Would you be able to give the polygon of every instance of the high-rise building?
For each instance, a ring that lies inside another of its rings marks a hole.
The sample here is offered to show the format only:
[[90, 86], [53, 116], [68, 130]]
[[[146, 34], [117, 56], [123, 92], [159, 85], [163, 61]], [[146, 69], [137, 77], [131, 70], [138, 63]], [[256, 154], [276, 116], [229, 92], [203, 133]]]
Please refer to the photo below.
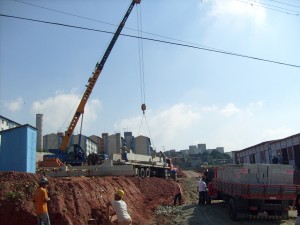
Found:
[[136, 147], [135, 145], [134, 153], [138, 154], [147, 155], [151, 155], [151, 145], [150, 138], [145, 136], [139, 135], [141, 136], [137, 136], [135, 139]]

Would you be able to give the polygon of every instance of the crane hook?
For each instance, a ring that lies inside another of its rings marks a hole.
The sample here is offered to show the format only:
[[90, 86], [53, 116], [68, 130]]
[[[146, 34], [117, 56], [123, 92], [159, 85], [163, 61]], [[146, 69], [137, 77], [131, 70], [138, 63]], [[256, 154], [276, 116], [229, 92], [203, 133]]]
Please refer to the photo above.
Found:
[[146, 104], [142, 104], [141, 107], [141, 108], [143, 112], [143, 114], [145, 114], [146, 106]]

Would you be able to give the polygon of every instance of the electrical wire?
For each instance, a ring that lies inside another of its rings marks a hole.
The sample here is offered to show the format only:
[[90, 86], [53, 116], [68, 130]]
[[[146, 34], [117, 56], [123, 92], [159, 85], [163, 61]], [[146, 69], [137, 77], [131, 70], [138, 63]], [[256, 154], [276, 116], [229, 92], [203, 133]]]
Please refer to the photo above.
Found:
[[274, 0], [268, 0], [274, 2], [285, 5], [297, 8], [300, 8], [300, 6], [298, 6], [286, 3]]
[[298, 11], [293, 10], [277, 6], [264, 3], [256, 1], [250, 0], [236, 0], [236, 1], [247, 4], [251, 5], [252, 7], [255, 6], [271, 10], [276, 11], [282, 13], [288, 14], [290, 15], [299, 16], [300, 12]]
[[[35, 4], [29, 3], [19, 0], [13, 0], [20, 3], [21, 3], [40, 8], [50, 11], [52, 11], [70, 16], [92, 21], [102, 23], [108, 25], [115, 26], [113, 27], [118, 27], [118, 25], [106, 22], [100, 20], [94, 19], [88, 17], [82, 16], [76, 14], [58, 10], [46, 7], [40, 6]], [[221, 50], [216, 48], [215, 48], [190, 42], [186, 41], [171, 37], [168, 37], [166, 36], [153, 33], [144, 31], [141, 32], [155, 37], [163, 38], [183, 43], [201, 47], [208, 48], [216, 50]], [[123, 28], [129, 30], [133, 31], [137, 31], [137, 30], [132, 28], [126, 27]]]
[[[94, 19], [88, 17], [82, 16], [75, 14], [67, 12], [54, 9], [26, 2], [19, 0], [14, 0], [14, 1], [36, 7], [44, 9], [49, 11], [53, 11], [59, 13], [75, 17], [88, 20], [97, 22], [113, 26], [117, 27], [118, 25]], [[201, 45], [186, 41], [174, 38], [156, 34], [149, 32], [142, 31], [142, 33], [151, 35], [156, 37], [165, 38], [169, 40], [171, 40], [187, 44], [197, 46], [211, 49], [216, 50], [218, 50], [223, 51], [221, 50], [216, 48], [208, 47], [210, 46]], [[298, 14], [292, 14], [284, 11], [272, 9], [275, 11], [291, 15], [297, 15], [298, 17]], [[137, 31], [135, 29], [124, 27], [124, 29], [135, 31]], [[284, 3], [274, 0], [268, 0], [271, 1], [279, 3], [284, 4]], [[300, 8], [299, 6], [289, 5], [291, 4], [285, 4], [291, 6]], [[251, 3], [245, 2], [244, 3], [250, 4], [253, 6]], [[241, 0], [237, 0], [237, 1], [241, 1], [242, 2]], [[250, 1], [252, 0], [248, 0], [246, 1]], [[258, 6], [262, 7], [261, 5]]]
[[[124, 34], [120, 34], [120, 36], [122, 36], [141, 39], [156, 42], [173, 45], [201, 50], [207, 51], [224, 54], [234, 56], [251, 59], [265, 62], [277, 64], [291, 67], [300, 68], [300, 65], [292, 64], [273, 60], [265, 59], [257, 57], [245, 55], [239, 53], [229, 52], [227, 51], [214, 49], [206, 47], [199, 47], [194, 45], [184, 44], [167, 41], [157, 39], [142, 37], [140, 37], [132, 35]], [[114, 32], [106, 31], [102, 30], [83, 27], [65, 24], [54, 22], [45, 21], [15, 16], [8, 15], [4, 14], [0, 14], [0, 16], [17, 19], [25, 20], [29, 21], [42, 23], [61, 26], [79, 29], [92, 31], [110, 34], [114, 34]]]

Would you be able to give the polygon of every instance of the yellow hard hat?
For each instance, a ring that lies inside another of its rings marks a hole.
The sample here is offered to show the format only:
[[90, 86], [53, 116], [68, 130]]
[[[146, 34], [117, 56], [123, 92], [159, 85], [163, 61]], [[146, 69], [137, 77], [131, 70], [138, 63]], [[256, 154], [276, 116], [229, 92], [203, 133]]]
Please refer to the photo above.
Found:
[[122, 198], [123, 198], [123, 197], [125, 194], [123, 190], [119, 190], [114, 194], [117, 195]]

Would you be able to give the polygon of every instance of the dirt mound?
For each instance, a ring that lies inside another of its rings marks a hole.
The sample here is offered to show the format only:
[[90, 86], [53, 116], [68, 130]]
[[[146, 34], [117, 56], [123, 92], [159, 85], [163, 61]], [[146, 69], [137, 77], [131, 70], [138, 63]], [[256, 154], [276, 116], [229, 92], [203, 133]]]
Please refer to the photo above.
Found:
[[[94, 224], [105, 224], [106, 203], [113, 199], [115, 191], [122, 188], [125, 192], [125, 200], [128, 206], [128, 210], [133, 220], [133, 225], [142, 224], [146, 224], [153, 219], [154, 211], [158, 205], [171, 205], [173, 199], [175, 186], [174, 181], [157, 178], [146, 178], [142, 179], [134, 177], [83, 177], [61, 178], [53, 178], [47, 177], [49, 182], [48, 193], [51, 200], [48, 205], [51, 222], [52, 225], [58, 225], [62, 224], [71, 225], [86, 225], [90, 219], [94, 219]], [[26, 225], [36, 224], [36, 219], [34, 205], [32, 200], [34, 190], [38, 187], [38, 183], [40, 176], [34, 174], [11, 172], [0, 172], [0, 216], [2, 225], [9, 225], [13, 224]]]

